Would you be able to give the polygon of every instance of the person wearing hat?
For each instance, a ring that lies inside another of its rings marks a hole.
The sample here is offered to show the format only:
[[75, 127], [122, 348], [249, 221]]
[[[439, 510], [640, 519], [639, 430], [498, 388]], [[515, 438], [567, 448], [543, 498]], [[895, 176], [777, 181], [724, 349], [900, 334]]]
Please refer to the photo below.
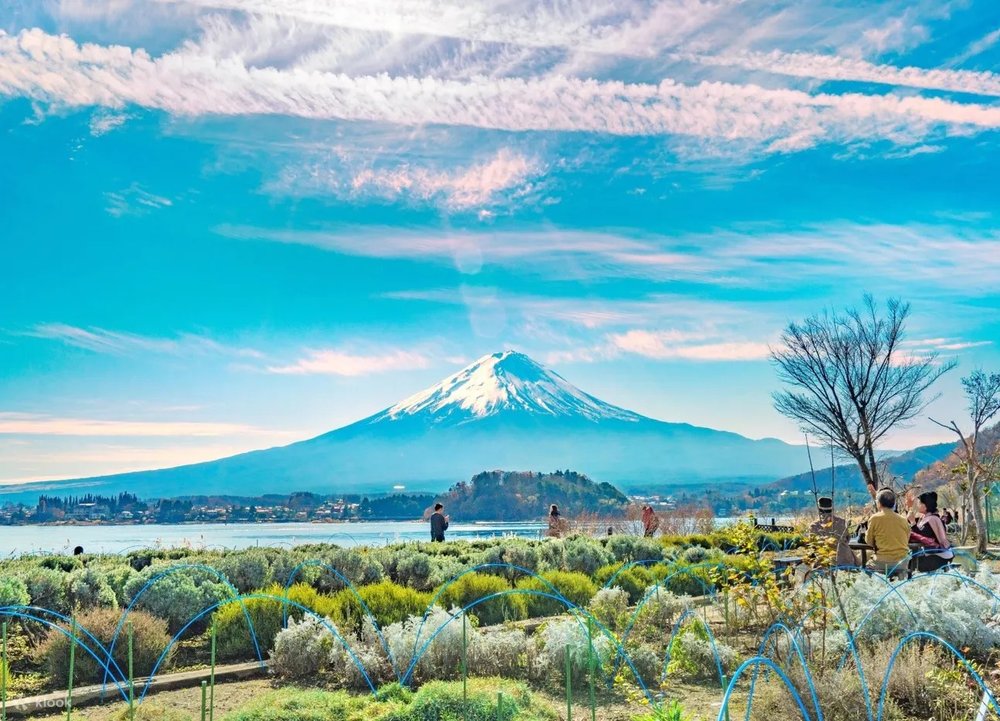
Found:
[[810, 532], [815, 535], [835, 539], [836, 545], [836, 566], [857, 566], [857, 559], [848, 544], [849, 530], [846, 520], [833, 513], [833, 500], [828, 497], [822, 497], [817, 500], [818, 519], [811, 524]]

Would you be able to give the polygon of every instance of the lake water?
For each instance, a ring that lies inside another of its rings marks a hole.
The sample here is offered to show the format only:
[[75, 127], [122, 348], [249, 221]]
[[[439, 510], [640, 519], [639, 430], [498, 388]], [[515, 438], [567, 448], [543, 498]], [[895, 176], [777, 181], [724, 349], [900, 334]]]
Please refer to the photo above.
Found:
[[[380, 545], [404, 541], [429, 540], [429, 528], [427, 522], [359, 522], [336, 524], [289, 523], [277, 524], [221, 524], [58, 526], [0, 526], [0, 559], [31, 553], [71, 553], [74, 546], [82, 546], [87, 553], [119, 553], [140, 548], [161, 547], [186, 547], [212, 549], [238, 549], [256, 546], [285, 547], [310, 543], [331, 543], [343, 546]], [[545, 527], [538, 523], [453, 523], [446, 534], [449, 539], [469, 539], [511, 536], [538, 538]]]

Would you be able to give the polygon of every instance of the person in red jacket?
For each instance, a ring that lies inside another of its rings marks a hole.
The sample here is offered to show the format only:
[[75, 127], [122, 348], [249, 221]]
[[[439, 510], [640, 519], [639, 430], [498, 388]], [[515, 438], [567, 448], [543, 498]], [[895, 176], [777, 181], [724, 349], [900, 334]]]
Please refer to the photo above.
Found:
[[644, 535], [646, 537], [652, 537], [659, 526], [660, 522], [659, 518], [651, 506], [645, 505], [642, 510], [642, 520]]

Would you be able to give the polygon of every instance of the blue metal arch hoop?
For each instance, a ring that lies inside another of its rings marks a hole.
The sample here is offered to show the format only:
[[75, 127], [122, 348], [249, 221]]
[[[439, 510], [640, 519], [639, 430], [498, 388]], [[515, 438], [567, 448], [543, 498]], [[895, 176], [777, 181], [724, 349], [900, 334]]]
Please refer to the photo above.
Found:
[[[239, 592], [226, 576], [216, 569], [203, 564], [176, 564], [152, 576], [135, 595], [126, 608], [117, 626], [108, 649], [109, 659], [113, 653], [128, 616], [144, 594], [163, 578], [185, 571], [203, 571], [224, 583], [232, 593], [234, 598], [240, 598]], [[241, 602], [242, 610], [254, 643], [255, 650], [258, 661], [263, 665], [263, 657], [261, 653], [253, 623], [245, 604]], [[102, 694], [107, 682], [106, 674], [102, 684]]]
[[[24, 611], [32, 610], [46, 612], [74, 625], [79, 630], [83, 630], [86, 636], [92, 640], [101, 651], [106, 651], [103, 645], [85, 628], [79, 624], [73, 624], [73, 620], [48, 609], [30, 606], [7, 606], [0, 608], [0, 616], [4, 616], [23, 619], [37, 622], [57, 631], [86, 652], [96, 661], [99, 667], [104, 669], [106, 674], [113, 675], [108, 663], [104, 658], [111, 658], [107, 655], [103, 658], [87, 645], [77, 636], [67, 630], [61, 625], [44, 618]], [[112, 657], [111, 662], [123, 679], [113, 678], [113, 683], [124, 701], [128, 701], [128, 695], [122, 684], [127, 684], [127, 680]]]
[[[399, 678], [399, 672], [396, 659], [384, 637], [382, 630], [376, 618], [354, 585], [339, 570], [319, 559], [311, 559], [303, 562], [296, 566], [289, 575], [284, 588], [284, 596], [287, 601], [290, 589], [301, 570], [307, 567], [320, 567], [334, 575], [345, 584], [345, 589], [349, 590], [360, 605], [365, 615], [369, 620], [378, 637], [380, 642], [390, 661], [395, 675]], [[288, 606], [286, 602], [283, 607], [282, 627], [286, 627], [288, 618]]]

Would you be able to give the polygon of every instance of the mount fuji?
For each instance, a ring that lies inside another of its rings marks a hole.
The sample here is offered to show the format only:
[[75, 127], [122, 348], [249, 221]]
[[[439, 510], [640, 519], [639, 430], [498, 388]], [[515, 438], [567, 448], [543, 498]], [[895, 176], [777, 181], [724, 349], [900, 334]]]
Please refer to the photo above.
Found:
[[[257, 495], [265, 493], [298, 491], [386, 493], [393, 484], [405, 484], [408, 491], [438, 491], [485, 469], [552, 471], [557, 468], [571, 468], [627, 489], [730, 482], [767, 483], [800, 471], [806, 461], [805, 449], [774, 439], [753, 440], [734, 433], [652, 419], [593, 397], [523, 354], [510, 351], [485, 356], [434, 386], [367, 418], [309, 440], [207, 462], [171, 468], [40, 484], [37, 492], [51, 493], [72, 487], [103, 493], [127, 490], [146, 498], [202, 494]], [[15, 490], [21, 495], [32, 490], [30, 483]]]

